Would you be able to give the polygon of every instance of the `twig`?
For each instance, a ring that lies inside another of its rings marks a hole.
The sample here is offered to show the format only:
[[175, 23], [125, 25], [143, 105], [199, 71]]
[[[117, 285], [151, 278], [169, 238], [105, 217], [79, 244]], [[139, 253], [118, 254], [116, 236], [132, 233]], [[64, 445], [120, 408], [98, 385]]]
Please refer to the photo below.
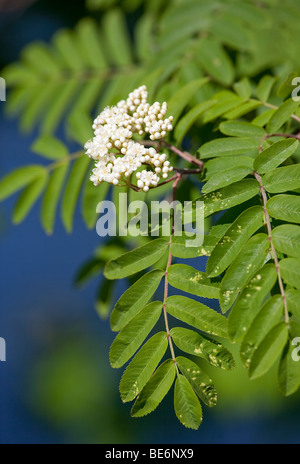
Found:
[[273, 235], [271, 221], [269, 213], [267, 207], [268, 198], [267, 197], [266, 191], [263, 185], [261, 176], [256, 172], [254, 173], [256, 180], [259, 182], [263, 201], [265, 218], [268, 231], [268, 235], [271, 247], [273, 258], [275, 263], [278, 280], [281, 293], [283, 301], [285, 314], [285, 320], [286, 324], [289, 324], [289, 315], [286, 296], [282, 278], [281, 275], [279, 262], [273, 240]]
[[[172, 358], [178, 372], [177, 363], [174, 348], [171, 334], [169, 324], [166, 303], [168, 296], [169, 289], [168, 276], [169, 269], [172, 264], [172, 260], [173, 258], [171, 250], [172, 240], [174, 235], [175, 229], [175, 216], [173, 212], [172, 226], [172, 230], [169, 245], [170, 248], [168, 261], [166, 270], [165, 275], [165, 285], [163, 305], [163, 310], [166, 330]], [[176, 202], [177, 194], [177, 189], [178, 185], [182, 178], [182, 174], [177, 174], [176, 178], [173, 184], [173, 201]]]

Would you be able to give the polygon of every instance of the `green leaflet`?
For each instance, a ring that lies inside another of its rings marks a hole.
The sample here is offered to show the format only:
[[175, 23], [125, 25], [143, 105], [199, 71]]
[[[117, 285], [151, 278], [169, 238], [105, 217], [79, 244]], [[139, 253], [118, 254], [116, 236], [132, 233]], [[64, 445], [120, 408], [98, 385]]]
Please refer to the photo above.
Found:
[[60, 164], [54, 169], [49, 181], [43, 200], [41, 212], [41, 218], [42, 224], [47, 234], [52, 234], [54, 229], [55, 219], [59, 200], [63, 187], [64, 182], [68, 173], [69, 165], [66, 161], [65, 163]]
[[223, 273], [228, 268], [235, 258], [239, 255], [241, 247], [245, 245], [248, 240], [263, 224], [263, 208], [258, 206], [249, 209], [239, 216], [213, 251], [207, 265], [207, 271], [208, 277], [215, 277]]
[[300, 291], [292, 290], [288, 290], [286, 293], [287, 303], [289, 312], [291, 312], [300, 322]]
[[257, 101], [258, 100], [251, 100], [248, 102], [246, 102], [241, 105], [235, 109], [232, 110], [224, 115], [224, 118], [231, 120], [243, 117], [243, 116], [248, 114], [255, 110], [262, 105], [262, 103]]
[[260, 81], [257, 87], [256, 92], [256, 96], [257, 96], [259, 100], [260, 100], [266, 103], [269, 98], [276, 79], [273, 76], [265, 75]]
[[293, 287], [300, 290], [300, 263], [299, 259], [293, 258], [287, 258], [289, 259], [285, 259], [280, 262], [280, 268], [281, 274], [285, 282]]
[[261, 174], [270, 173], [268, 172], [276, 168], [285, 161], [291, 156], [295, 153], [298, 147], [298, 141], [293, 139], [286, 140], [280, 141], [260, 153], [257, 157], [254, 163], [254, 169]]
[[242, 343], [240, 353], [242, 361], [245, 367], [249, 369], [252, 358], [258, 347], [273, 327], [279, 323], [282, 317], [284, 309], [282, 295], [275, 295], [266, 303], [255, 318]]
[[68, 130], [73, 140], [77, 142], [80, 146], [84, 146], [89, 139], [90, 141], [93, 137], [92, 122], [90, 115], [85, 112], [83, 108], [79, 108], [75, 112], [73, 111], [71, 115], [68, 119]]
[[117, 303], [111, 315], [111, 327], [113, 331], [117, 332], [124, 328], [145, 306], [156, 291], [159, 286], [165, 272], [158, 270], [154, 270], [145, 275], [131, 286], [121, 297]]
[[120, 389], [121, 397], [124, 403], [132, 401], [139, 395], [152, 376], [153, 373], [159, 363], [165, 354], [168, 346], [167, 333], [160, 332], [152, 337], [141, 349], [131, 362], [125, 371], [120, 384]]
[[229, 268], [221, 283], [220, 296], [220, 303], [223, 313], [226, 313], [231, 307], [240, 293], [252, 278], [263, 265], [266, 259], [270, 246], [269, 240], [267, 234], [258, 234], [251, 238], [245, 246], [241, 250], [238, 256]]
[[216, 157], [224, 157], [229, 156], [242, 155], [250, 152], [254, 150], [258, 151], [259, 145], [255, 139], [251, 138], [242, 138], [228, 137], [214, 140], [205, 144], [200, 148], [199, 152], [201, 156], [201, 159], [206, 159]]
[[111, 309], [111, 300], [112, 300], [115, 288], [115, 281], [108, 281], [104, 279], [98, 288], [95, 301], [95, 307], [96, 311], [100, 317], [102, 319], [106, 320], [109, 316]]
[[235, 168], [248, 168], [249, 172], [254, 172], [254, 162], [253, 158], [244, 156], [232, 156], [234, 157], [217, 158], [210, 160], [205, 163], [206, 180], [209, 180], [216, 175], [223, 171]]
[[47, 184], [48, 178], [48, 174], [46, 170], [45, 170], [42, 176], [37, 178], [29, 185], [25, 188], [19, 197], [14, 210], [13, 217], [13, 221], [15, 224], [19, 224], [25, 219], [44, 190]]
[[200, 247], [186, 247], [187, 240], [191, 240], [191, 237], [184, 235], [181, 237], [173, 237], [172, 241], [171, 250], [172, 256], [178, 258], [184, 259], [188, 259], [195, 258], [203, 256], [210, 256], [211, 253], [216, 246], [220, 239], [225, 233], [229, 226], [228, 225], [227, 229], [223, 227], [220, 231], [225, 231], [220, 234], [216, 233], [218, 232], [216, 228], [212, 229], [209, 235], [205, 235], [204, 238], [203, 245]]
[[231, 84], [234, 78], [234, 68], [231, 60], [228, 55], [222, 47], [215, 39], [205, 38], [200, 41], [200, 44], [197, 50], [197, 57], [205, 71], [210, 75], [218, 82], [222, 84], [229, 85]]
[[272, 109], [270, 110], [268, 110], [258, 115], [258, 116], [253, 119], [252, 123], [260, 127], [264, 127], [269, 121], [276, 110]]
[[274, 244], [276, 249], [280, 252], [289, 256], [289, 257], [300, 258], [300, 226], [286, 224], [278, 227], [274, 229], [272, 235]]
[[191, 355], [203, 358], [213, 366], [225, 370], [231, 370], [235, 368], [235, 362], [231, 353], [221, 344], [211, 339], [206, 338], [194, 331], [182, 328], [175, 328], [171, 330], [172, 338], [177, 347], [182, 351]]
[[107, 69], [108, 65], [107, 61], [103, 52], [103, 47], [100, 40], [99, 30], [97, 24], [93, 19], [89, 18], [83, 18], [78, 24], [76, 28], [78, 35], [78, 44], [82, 57], [88, 65], [97, 70], [100, 69]]
[[182, 375], [178, 375], [175, 385], [174, 406], [176, 415], [179, 421], [187, 428], [198, 430], [201, 424], [203, 419], [202, 410], [200, 403], [190, 384], [186, 378]]
[[293, 100], [294, 99], [290, 99], [288, 100], [282, 104], [272, 117], [267, 126], [267, 130], [269, 134], [272, 134], [276, 132], [289, 120], [291, 116], [297, 109], [300, 103]]
[[45, 176], [45, 168], [41, 166], [35, 165], [27, 166], [16, 170], [9, 174], [0, 181], [0, 202], [6, 199], [20, 190], [38, 178]]
[[112, 345], [110, 352], [110, 362], [113, 368], [120, 368], [131, 358], [141, 345], [157, 323], [161, 315], [163, 303], [159, 302], [154, 302], [146, 306], [138, 315], [134, 317], [122, 331], [117, 336]]
[[189, 103], [190, 100], [201, 87], [209, 82], [209, 79], [203, 78], [189, 83], [183, 87], [178, 90], [168, 103], [168, 113], [174, 117], [174, 122], [178, 119], [182, 112]]
[[212, 192], [240, 181], [253, 172], [252, 168], [244, 167], [238, 167], [224, 170], [220, 172], [207, 181], [205, 185], [201, 191], [205, 194]]
[[212, 31], [215, 36], [225, 44], [232, 48], [239, 50], [247, 50], [252, 48], [252, 35], [250, 30], [242, 25], [239, 20], [235, 18], [230, 14], [223, 13], [222, 15], [215, 18], [212, 24]]
[[240, 106], [243, 102], [242, 98], [231, 92], [220, 92], [219, 94], [215, 95], [215, 99], [217, 99], [217, 103], [214, 104], [213, 107], [207, 110], [203, 118], [203, 122], [206, 123], [213, 121], [228, 112], [228, 111]]
[[228, 338], [228, 322], [226, 318], [208, 307], [202, 304], [183, 296], [173, 296], [167, 299], [166, 308], [169, 314], [183, 322], [196, 328], [208, 334]]
[[263, 138], [266, 134], [265, 130], [260, 127], [255, 125], [251, 123], [240, 121], [227, 121], [220, 124], [220, 131], [225, 135], [235, 137], [253, 137], [258, 139], [258, 141]]
[[244, 99], [248, 99], [251, 97], [252, 93], [252, 85], [248, 78], [244, 78], [237, 82], [232, 86], [238, 95]]
[[209, 216], [216, 212], [225, 210], [241, 204], [247, 201], [255, 196], [259, 193], [260, 189], [258, 184], [256, 180], [252, 179], [246, 179], [248, 180], [241, 181], [212, 193], [204, 195], [203, 197], [198, 200], [204, 201], [205, 205], [204, 204], [205, 209], [204, 210], [205, 217]]
[[197, 395], [207, 406], [212, 407], [216, 406], [217, 402], [217, 393], [212, 381], [199, 367], [199, 366], [192, 361], [186, 358], [182, 357], [177, 357], [176, 361], [180, 370], [184, 375], [190, 384]]
[[195, 295], [206, 298], [218, 299], [219, 295], [219, 284], [210, 282], [212, 281], [207, 278], [205, 273], [198, 271], [192, 267], [182, 264], [178, 264], [170, 267], [168, 274], [168, 280], [171, 285], [176, 288], [190, 294]]
[[[283, 352], [278, 371], [278, 380], [279, 388], [282, 394], [286, 397], [288, 397], [296, 393], [300, 386], [300, 362], [295, 360], [299, 357], [299, 350], [296, 349], [296, 346], [299, 346], [300, 337], [300, 326], [292, 321], [291, 326], [291, 338], [288, 342]], [[297, 343], [297, 345], [293, 344], [293, 339], [298, 338], [294, 343]]]
[[94, 258], [90, 259], [83, 264], [79, 269], [75, 277], [74, 281], [75, 285], [79, 287], [83, 286], [89, 281], [100, 274], [104, 266], [104, 261], [98, 257], [92, 257]]
[[84, 189], [82, 201], [82, 214], [86, 224], [89, 229], [93, 229], [96, 223], [98, 215], [97, 210], [97, 206], [100, 202], [105, 200], [107, 194], [109, 189], [109, 183], [103, 183], [99, 186], [95, 186], [88, 178], [86, 185]]
[[226, 6], [226, 11], [231, 15], [236, 18], [241, 18], [249, 25], [255, 24], [255, 28], [262, 28], [266, 27], [269, 23], [269, 19], [267, 11], [263, 10], [259, 5], [255, 5], [250, 3], [239, 3], [233, 2], [235, 3], [229, 3]]
[[174, 382], [176, 374], [176, 369], [173, 360], [168, 360], [160, 366], [146, 385], [137, 399], [132, 409], [131, 413], [132, 417], [143, 417], [153, 412], [159, 405], [167, 394], [171, 388]]
[[277, 195], [269, 200], [267, 204], [267, 208], [270, 216], [276, 219], [293, 223], [300, 223], [300, 200], [299, 196], [293, 195]]
[[268, 264], [260, 270], [246, 287], [236, 302], [229, 317], [229, 335], [232, 341], [236, 342], [240, 340], [245, 336], [258, 312], [264, 299], [271, 290], [275, 284], [277, 279], [277, 275], [275, 267], [273, 264]]
[[268, 372], [277, 360], [281, 354], [287, 342], [289, 333], [287, 325], [284, 323], [280, 323], [271, 330], [258, 347], [253, 355], [250, 365], [249, 372], [250, 379], [254, 380], [262, 376]]
[[299, 164], [278, 168], [270, 172], [263, 177], [263, 184], [266, 190], [271, 193], [283, 193], [290, 190], [291, 191], [300, 188], [300, 164]]
[[56, 138], [50, 135], [43, 135], [37, 139], [35, 143], [32, 145], [31, 150], [35, 153], [39, 154], [45, 158], [53, 160], [60, 159], [64, 158], [68, 156], [68, 150], [66, 146], [62, 142]]
[[106, 15], [103, 24], [104, 31], [107, 42], [106, 41], [106, 46], [109, 51], [109, 55], [112, 59], [113, 63], [119, 66], [126, 66], [132, 63], [131, 43], [130, 42], [129, 32], [126, 26], [125, 18], [120, 9], [114, 9], [109, 11]]
[[104, 274], [107, 279], [111, 280], [118, 279], [122, 279], [135, 274], [145, 269], [150, 267], [159, 261], [164, 255], [169, 245], [167, 241], [162, 239], [157, 239], [141, 247], [127, 253], [116, 259], [111, 261], [106, 265]]
[[136, 29], [135, 37], [135, 41], [136, 51], [137, 55], [140, 60], [146, 60], [151, 52], [153, 40], [153, 34], [155, 19], [153, 15], [145, 15], [138, 21]]
[[87, 156], [83, 156], [76, 160], [72, 168], [65, 190], [63, 197], [61, 213], [63, 223], [68, 233], [72, 232], [75, 212], [76, 207], [82, 184], [90, 164], [90, 160]]
[[171, 250], [172, 256], [177, 258], [186, 259], [190, 259], [205, 255], [206, 255], [207, 251], [206, 250], [211, 248], [217, 244], [218, 240], [209, 238], [208, 236], [204, 236], [204, 244], [200, 247], [187, 247], [186, 244], [188, 240], [191, 240], [196, 238], [195, 236], [189, 237], [186, 235], [182, 235], [184, 236], [173, 237], [172, 241]]
[[213, 106], [216, 100], [208, 100], [208, 101], [201, 103], [188, 112], [184, 117], [180, 119], [180, 120], [176, 126], [175, 131], [175, 137], [179, 144], [183, 139], [193, 125], [203, 113]]

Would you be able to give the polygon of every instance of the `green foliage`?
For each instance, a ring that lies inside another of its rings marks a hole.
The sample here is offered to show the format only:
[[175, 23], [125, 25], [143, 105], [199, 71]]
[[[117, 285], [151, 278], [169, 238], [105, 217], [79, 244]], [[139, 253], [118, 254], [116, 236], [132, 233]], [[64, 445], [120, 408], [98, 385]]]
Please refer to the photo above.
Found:
[[[193, 210], [183, 218], [186, 225], [195, 220], [198, 200], [203, 202], [206, 227], [203, 244], [194, 248], [186, 247], [189, 234], [154, 239], [121, 237], [105, 242], [80, 269], [75, 280], [76, 285], [83, 285], [95, 278], [99, 280], [95, 306], [102, 319], [111, 316], [111, 329], [118, 333], [110, 351], [111, 367], [122, 368], [130, 359], [119, 387], [124, 403], [136, 400], [132, 410], [132, 417], [142, 417], [156, 410], [175, 382], [175, 411], [178, 418], [186, 427], [197, 429], [203, 420], [201, 402], [210, 407], [217, 405], [217, 394], [213, 381], [193, 360], [200, 360], [222, 370], [234, 370], [235, 361], [227, 346], [241, 341], [240, 358], [251, 379], [263, 376], [278, 361], [278, 383], [283, 396], [293, 395], [300, 387], [299, 364], [292, 360], [293, 339], [300, 336], [299, 326], [295, 320], [300, 321], [300, 231], [299, 125], [300, 121], [299, 103], [291, 99], [291, 76], [297, 76], [300, 47], [295, 37], [299, 28], [300, 8], [295, 0], [286, 0], [284, 10], [279, 0], [265, 2], [218, 0], [150, 0], [87, 0], [88, 9], [102, 11], [101, 25], [91, 18], [85, 18], [72, 30], [60, 30], [49, 44], [35, 43], [25, 48], [19, 62], [8, 66], [2, 73], [10, 89], [6, 111], [19, 117], [21, 130], [29, 131], [38, 128], [38, 137], [31, 150], [42, 158], [41, 165], [24, 166], [0, 180], [0, 202], [18, 193], [13, 216], [14, 223], [22, 222], [41, 198], [41, 223], [48, 234], [53, 233], [59, 210], [65, 230], [71, 233], [78, 206], [88, 229], [94, 229], [97, 219], [96, 205], [111, 193], [119, 210], [118, 196], [119, 190], [106, 184], [96, 187], [89, 181], [90, 161], [81, 148], [92, 135], [92, 119], [98, 111], [123, 99], [137, 86], [147, 84], [152, 100], [165, 99], [169, 104], [169, 114], [175, 117], [175, 129], [164, 149], [171, 155], [170, 145], [188, 147], [199, 165], [204, 164], [203, 173], [181, 179], [178, 194], [181, 200], [193, 202]], [[146, 200], [169, 198], [171, 188], [167, 185], [146, 194], [125, 191], [131, 199]], [[168, 261], [168, 256], [175, 260], [208, 257], [205, 273], [198, 271], [196, 261], [185, 264]], [[55, 137], [59, 126], [65, 129], [66, 140], [75, 141], [80, 147], [76, 153], [69, 153], [66, 142]], [[198, 301], [199, 297], [218, 300], [223, 314]], [[126, 291], [114, 305], [120, 279], [125, 279]], [[177, 168], [193, 168], [191, 164], [174, 156], [172, 160]], [[157, 324], [164, 315], [165, 332], [156, 333]], [[162, 282], [165, 276], [165, 295], [161, 298]], [[176, 294], [167, 298], [170, 285]], [[169, 344], [172, 359], [165, 359]], [[180, 327], [171, 327], [174, 318]], [[135, 26], [129, 32], [128, 20]], [[176, 289], [188, 295], [178, 296]], [[177, 356], [178, 350], [188, 357]]]

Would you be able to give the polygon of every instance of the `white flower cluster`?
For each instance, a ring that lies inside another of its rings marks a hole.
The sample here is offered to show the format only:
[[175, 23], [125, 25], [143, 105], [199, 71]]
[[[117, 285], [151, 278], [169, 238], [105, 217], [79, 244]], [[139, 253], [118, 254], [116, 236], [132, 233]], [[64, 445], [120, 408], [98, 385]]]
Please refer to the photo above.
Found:
[[164, 119], [167, 113], [167, 104], [155, 102], [152, 106], [147, 102], [148, 98], [147, 89], [144, 85], [129, 95], [128, 99], [120, 102], [114, 107], [108, 107], [98, 116], [93, 125], [95, 137], [85, 145], [87, 155], [97, 162], [90, 179], [96, 186], [104, 181], [118, 186], [121, 180], [130, 176], [144, 165], [150, 168], [137, 173], [138, 187], [146, 192], [152, 187], [157, 187], [161, 177], [167, 179], [173, 170], [165, 154], [160, 154], [153, 148], [148, 148], [133, 140], [133, 134], [138, 133], [139, 135], [148, 134], [151, 140], [162, 140], [173, 128], [172, 123], [173, 117]]

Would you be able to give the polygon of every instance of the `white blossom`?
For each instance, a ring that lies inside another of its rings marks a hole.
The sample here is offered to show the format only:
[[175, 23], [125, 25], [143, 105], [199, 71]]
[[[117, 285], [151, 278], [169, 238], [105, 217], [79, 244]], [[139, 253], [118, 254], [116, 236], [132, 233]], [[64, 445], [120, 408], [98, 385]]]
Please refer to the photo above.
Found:
[[157, 102], [152, 105], [148, 103], [148, 94], [146, 86], [142, 86], [130, 94], [127, 100], [120, 101], [117, 106], [105, 108], [103, 112], [95, 119], [93, 126], [95, 137], [85, 145], [86, 152], [89, 157], [96, 161], [90, 180], [97, 186], [102, 182], [107, 182], [118, 186], [121, 180], [124, 181], [143, 166], [150, 168], [137, 173], [137, 186], [146, 192], [159, 184], [161, 177], [167, 179], [173, 168], [167, 160], [167, 155], [158, 153], [154, 148], [148, 148], [133, 140], [134, 133], [141, 135], [149, 135], [150, 140], [158, 141], [166, 137], [167, 133], [173, 130], [173, 117], [165, 118], [168, 109], [166, 103], [161, 104]]

